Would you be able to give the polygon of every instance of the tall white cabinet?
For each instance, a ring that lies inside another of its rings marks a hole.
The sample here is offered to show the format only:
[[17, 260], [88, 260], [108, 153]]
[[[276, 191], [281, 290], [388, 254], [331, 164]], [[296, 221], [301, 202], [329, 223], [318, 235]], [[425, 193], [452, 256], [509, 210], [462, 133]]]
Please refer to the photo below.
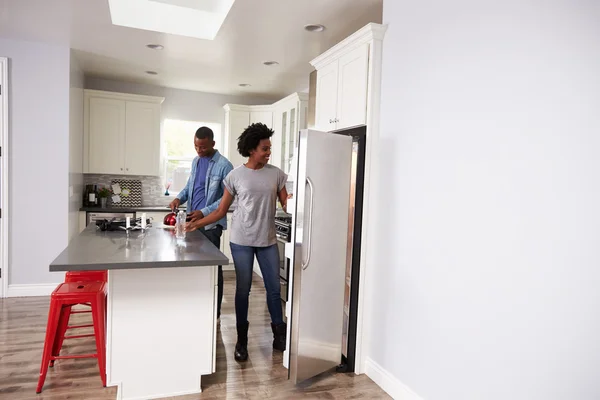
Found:
[[160, 172], [161, 158], [161, 119], [160, 115], [161, 107], [164, 98], [91, 90], [84, 90], [84, 162], [83, 169], [84, 173], [158, 176]]
[[308, 97], [308, 93], [295, 93], [279, 101], [273, 105], [274, 115], [275, 134], [272, 142], [273, 148], [272, 153], [273, 163], [289, 174], [290, 170], [290, 165], [298, 139], [299, 131], [307, 127]]

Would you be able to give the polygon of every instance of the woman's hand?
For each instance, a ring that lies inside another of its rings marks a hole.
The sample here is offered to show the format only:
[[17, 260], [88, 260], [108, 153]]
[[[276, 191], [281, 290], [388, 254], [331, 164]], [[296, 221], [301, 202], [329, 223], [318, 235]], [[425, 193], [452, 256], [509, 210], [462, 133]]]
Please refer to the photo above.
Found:
[[200, 229], [200, 223], [201, 219], [195, 219], [195, 220], [188, 222], [187, 221], [184, 227], [185, 232], [191, 232], [197, 230], [199, 227]]

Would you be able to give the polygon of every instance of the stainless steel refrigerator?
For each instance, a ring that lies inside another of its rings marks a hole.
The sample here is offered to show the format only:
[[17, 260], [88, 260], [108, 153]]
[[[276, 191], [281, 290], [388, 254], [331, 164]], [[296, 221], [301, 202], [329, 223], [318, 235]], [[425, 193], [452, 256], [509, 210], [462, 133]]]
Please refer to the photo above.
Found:
[[362, 168], [364, 164], [364, 127], [337, 132], [322, 132], [310, 129], [300, 131], [297, 150], [294, 190], [295, 206], [294, 230], [294, 249], [291, 299], [292, 303], [290, 323], [289, 374], [295, 384], [338, 366], [347, 360], [350, 348], [348, 339], [355, 340], [352, 336], [352, 324], [356, 320], [350, 297], [358, 295], [357, 281], [353, 283], [352, 276], [357, 276], [360, 250], [360, 230], [362, 210]]

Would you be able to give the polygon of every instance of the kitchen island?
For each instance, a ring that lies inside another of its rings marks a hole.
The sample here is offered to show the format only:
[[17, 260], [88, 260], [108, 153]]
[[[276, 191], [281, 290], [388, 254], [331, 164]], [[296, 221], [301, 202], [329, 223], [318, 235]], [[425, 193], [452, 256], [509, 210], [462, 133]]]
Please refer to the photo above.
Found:
[[216, 325], [217, 265], [228, 263], [227, 257], [199, 232], [189, 232], [184, 240], [177, 240], [173, 230], [161, 225], [144, 230], [101, 232], [95, 225], [90, 225], [71, 241], [69, 245], [50, 265], [50, 271], [108, 270], [107, 335], [106, 366], [108, 386], [118, 386], [117, 400], [152, 399], [201, 392], [201, 375], [213, 374], [216, 364]]

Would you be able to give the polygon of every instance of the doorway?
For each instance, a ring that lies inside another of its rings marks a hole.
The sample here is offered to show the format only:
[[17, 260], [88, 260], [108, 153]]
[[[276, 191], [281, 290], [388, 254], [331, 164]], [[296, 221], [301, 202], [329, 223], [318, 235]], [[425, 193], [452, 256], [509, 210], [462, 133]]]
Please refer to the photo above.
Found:
[[8, 213], [8, 161], [7, 157], [8, 141], [8, 59], [0, 56], [0, 299], [7, 296], [8, 281], [8, 221], [7, 217]]

